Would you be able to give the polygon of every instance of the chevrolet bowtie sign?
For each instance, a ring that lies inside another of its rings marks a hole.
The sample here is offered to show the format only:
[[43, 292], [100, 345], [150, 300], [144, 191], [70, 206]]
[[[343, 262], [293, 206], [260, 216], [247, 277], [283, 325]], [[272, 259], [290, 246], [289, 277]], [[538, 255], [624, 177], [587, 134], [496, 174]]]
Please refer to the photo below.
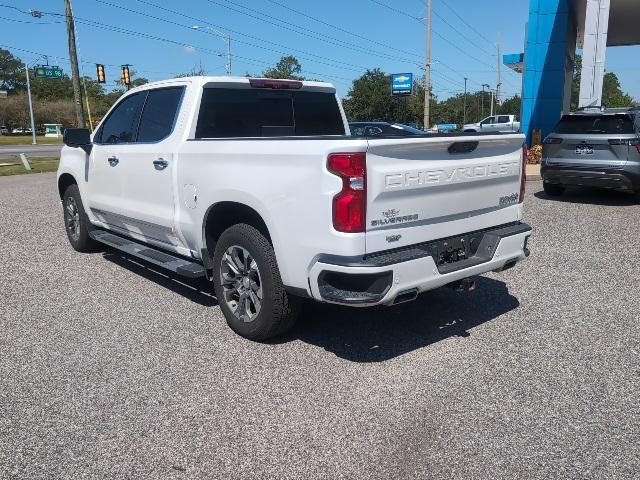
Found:
[[398, 73], [391, 75], [391, 85], [392, 95], [395, 96], [411, 95], [413, 90], [413, 73]]

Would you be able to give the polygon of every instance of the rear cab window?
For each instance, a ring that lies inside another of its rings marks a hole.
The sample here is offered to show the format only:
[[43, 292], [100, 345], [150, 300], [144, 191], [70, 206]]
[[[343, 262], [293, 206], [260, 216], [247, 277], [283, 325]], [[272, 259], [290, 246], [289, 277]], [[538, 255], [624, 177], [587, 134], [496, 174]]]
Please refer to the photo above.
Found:
[[561, 134], [634, 134], [634, 122], [632, 117], [628, 114], [604, 114], [602, 115], [564, 115], [554, 130], [554, 133]]
[[212, 138], [235, 138], [301, 136], [345, 135], [345, 125], [334, 93], [304, 90], [278, 90], [250, 88], [204, 87], [195, 134], [195, 139]]

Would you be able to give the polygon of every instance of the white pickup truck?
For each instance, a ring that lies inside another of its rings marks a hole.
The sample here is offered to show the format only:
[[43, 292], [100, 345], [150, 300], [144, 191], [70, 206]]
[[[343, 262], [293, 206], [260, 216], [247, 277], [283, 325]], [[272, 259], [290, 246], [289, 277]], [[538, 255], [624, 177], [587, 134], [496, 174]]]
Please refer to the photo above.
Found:
[[527, 241], [532, 229], [521, 221], [524, 185], [522, 135], [427, 135], [410, 138], [352, 137], [335, 88], [328, 83], [228, 77], [191, 77], [152, 83], [130, 90], [115, 104], [92, 135], [85, 129], [66, 129], [57, 180], [67, 235], [74, 249], [88, 252], [104, 244], [186, 277], [205, 277], [212, 281], [219, 304], [231, 328], [246, 338], [261, 340], [282, 333], [294, 324], [302, 298], [353, 306], [390, 305], [414, 299], [421, 292], [446, 285], [470, 285], [473, 275], [510, 268], [528, 255]]
[[489, 133], [515, 133], [520, 131], [520, 122], [516, 121], [516, 117], [513, 115], [496, 115], [494, 116], [490, 116], [477, 123], [467, 124], [463, 125], [462, 131], [468, 133], [478, 132]]

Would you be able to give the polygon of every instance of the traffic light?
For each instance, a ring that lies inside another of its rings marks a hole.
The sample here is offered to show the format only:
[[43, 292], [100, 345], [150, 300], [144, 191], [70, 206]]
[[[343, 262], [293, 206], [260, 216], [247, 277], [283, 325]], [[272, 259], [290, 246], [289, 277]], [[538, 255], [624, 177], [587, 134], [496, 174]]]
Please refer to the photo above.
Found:
[[105, 74], [104, 65], [102, 64], [96, 64], [97, 73], [97, 77], [98, 83], [102, 84], [106, 83], [106, 78]]
[[122, 68], [122, 83], [128, 87], [130, 86], [131, 82], [130, 76], [129, 65], [123, 65]]

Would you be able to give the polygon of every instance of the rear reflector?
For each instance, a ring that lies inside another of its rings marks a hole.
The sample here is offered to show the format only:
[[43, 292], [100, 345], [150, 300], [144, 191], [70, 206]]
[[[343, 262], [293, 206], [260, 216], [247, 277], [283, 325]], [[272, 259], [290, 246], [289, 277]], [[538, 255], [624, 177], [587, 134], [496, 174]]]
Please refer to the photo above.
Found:
[[303, 85], [302, 81], [280, 80], [264, 79], [260, 79], [250, 78], [249, 81], [251, 87], [256, 88], [284, 89], [301, 89]]
[[338, 232], [357, 233], [364, 232], [366, 228], [366, 153], [362, 152], [354, 153], [336, 153], [328, 155], [327, 167], [330, 172], [342, 178], [343, 183], [342, 190], [334, 196], [332, 208], [333, 226]]
[[523, 145], [522, 150], [522, 167], [521, 178], [519, 198], [519, 203], [523, 203], [524, 201], [526, 186], [526, 175], [527, 153], [527, 149], [526, 145]]
[[546, 137], [543, 142], [545, 144], [561, 144], [563, 140], [561, 138], [553, 137]]

